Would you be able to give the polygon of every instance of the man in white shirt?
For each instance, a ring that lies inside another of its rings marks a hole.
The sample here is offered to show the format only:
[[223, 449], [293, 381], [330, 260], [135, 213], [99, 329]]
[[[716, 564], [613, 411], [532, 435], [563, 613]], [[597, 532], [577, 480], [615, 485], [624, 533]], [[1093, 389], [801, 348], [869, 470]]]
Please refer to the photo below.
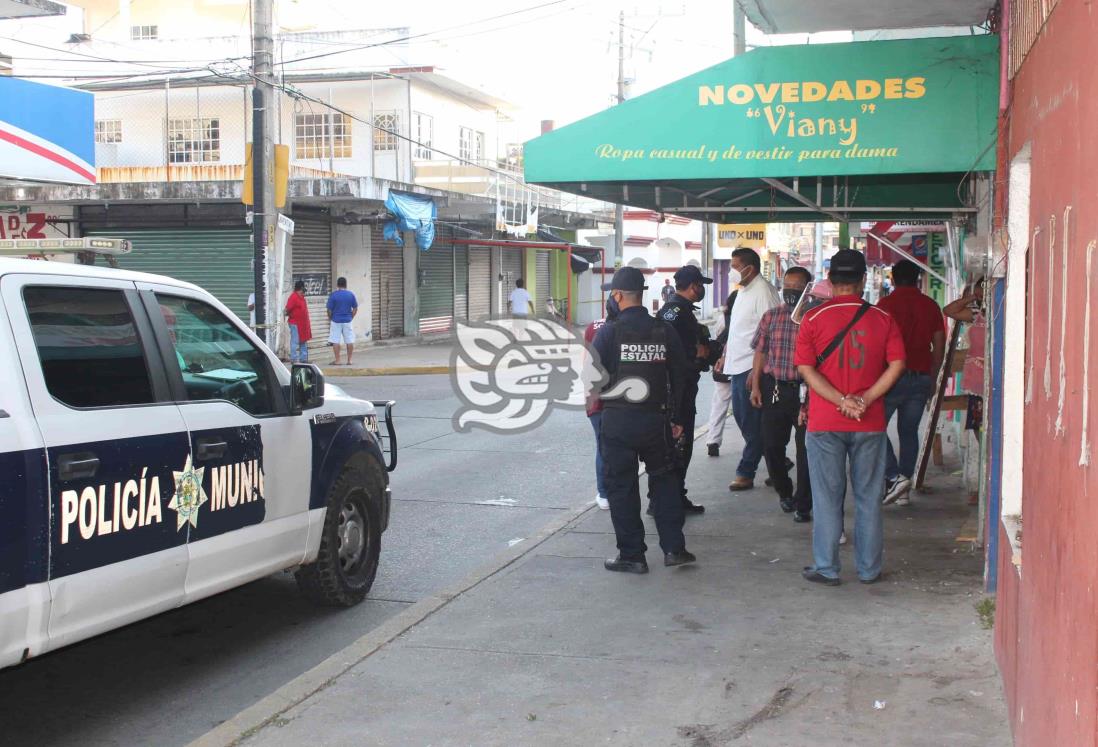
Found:
[[515, 279], [516, 288], [510, 294], [509, 301], [511, 314], [515, 317], [526, 318], [529, 313], [533, 311], [533, 306], [529, 292], [524, 287], [524, 282], [522, 278]]
[[761, 262], [758, 254], [749, 248], [739, 248], [731, 254], [731, 282], [741, 285], [728, 322], [729, 333], [725, 350], [723, 374], [731, 376], [731, 393], [733, 416], [741, 432], [745, 443], [735, 478], [729, 485], [731, 492], [753, 489], [755, 475], [763, 455], [763, 444], [761, 422], [761, 410], [753, 407], [750, 400], [751, 376], [754, 353], [751, 344], [761, 318], [766, 311], [781, 304], [781, 297], [777, 289], [760, 276]]

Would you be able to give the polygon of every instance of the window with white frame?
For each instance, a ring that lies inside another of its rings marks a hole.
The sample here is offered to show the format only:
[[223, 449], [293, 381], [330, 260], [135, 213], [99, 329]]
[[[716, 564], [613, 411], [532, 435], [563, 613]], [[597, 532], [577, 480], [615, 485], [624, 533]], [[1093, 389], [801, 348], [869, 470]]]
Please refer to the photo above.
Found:
[[168, 120], [168, 163], [185, 163], [214, 162], [220, 160], [220, 120], [216, 118], [177, 118]]
[[416, 142], [414, 157], [418, 159], [429, 160], [433, 159], [433, 117], [424, 113], [416, 112], [413, 115], [413, 138]]
[[374, 150], [379, 151], [394, 151], [398, 148], [400, 128], [400, 119], [399, 112], [383, 112], [374, 114]]
[[96, 120], [94, 124], [95, 138], [95, 142], [100, 144], [117, 143], [122, 143], [122, 121], [119, 119], [108, 119], [104, 120]]
[[295, 157], [299, 159], [352, 158], [351, 123], [346, 115], [334, 112], [317, 114], [313, 113], [299, 113], [295, 115]]
[[465, 127], [461, 127], [459, 134], [459, 156], [462, 160], [479, 163], [483, 157], [484, 149], [484, 133]]
[[131, 40], [154, 40], [158, 39], [158, 25], [137, 25], [131, 27]]

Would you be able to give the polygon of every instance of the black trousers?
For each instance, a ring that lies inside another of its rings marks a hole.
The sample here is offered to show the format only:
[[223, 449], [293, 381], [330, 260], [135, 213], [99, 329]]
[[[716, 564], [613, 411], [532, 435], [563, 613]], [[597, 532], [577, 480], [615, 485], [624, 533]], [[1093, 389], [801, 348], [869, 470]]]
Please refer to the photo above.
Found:
[[683, 533], [684, 515], [682, 503], [680, 473], [673, 461], [673, 444], [669, 424], [664, 413], [623, 407], [606, 407], [603, 412], [600, 447], [602, 452], [604, 480], [619, 552], [624, 560], [643, 560], [647, 548], [641, 510], [638, 471], [640, 461], [644, 461], [649, 483], [649, 496], [662, 550], [666, 552], [680, 552], [686, 547]]
[[684, 505], [688, 500], [686, 483], [687, 473], [692, 457], [694, 441], [694, 433], [696, 425], [696, 412], [690, 402], [691, 407], [681, 416], [683, 421], [682, 425], [684, 433], [682, 446], [676, 458], [680, 471], [682, 501]]
[[[800, 410], [799, 389], [798, 384], [776, 383], [774, 377], [764, 373], [760, 382], [763, 403], [762, 414], [762, 433], [765, 462], [776, 491], [781, 499], [794, 501], [795, 510], [805, 513], [812, 512], [812, 499], [805, 439], [806, 428], [797, 424]], [[786, 464], [786, 452], [792, 430], [795, 434], [797, 479], [795, 488], [789, 476]]]

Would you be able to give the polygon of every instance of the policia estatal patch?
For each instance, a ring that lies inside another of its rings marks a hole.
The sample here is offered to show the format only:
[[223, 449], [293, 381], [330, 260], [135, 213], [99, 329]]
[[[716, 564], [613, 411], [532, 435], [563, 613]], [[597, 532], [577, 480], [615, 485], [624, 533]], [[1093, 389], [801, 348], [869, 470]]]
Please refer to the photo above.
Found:
[[620, 347], [620, 361], [631, 363], [661, 363], [666, 361], [666, 346], [662, 343], [622, 343]]

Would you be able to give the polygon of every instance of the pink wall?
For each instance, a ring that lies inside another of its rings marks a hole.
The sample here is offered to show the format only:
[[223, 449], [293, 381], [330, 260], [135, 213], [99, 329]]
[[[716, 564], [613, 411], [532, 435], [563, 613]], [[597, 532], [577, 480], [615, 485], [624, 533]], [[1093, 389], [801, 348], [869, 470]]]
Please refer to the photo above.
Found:
[[[1014, 80], [1009, 118], [1008, 155], [1011, 159], [1028, 143], [1032, 145], [1031, 228], [1041, 228], [1028, 256], [1033, 335], [1027, 342], [1027, 354], [1034, 360], [1033, 401], [1026, 407], [1024, 436], [1023, 561], [1021, 576], [1013, 565], [1005, 535], [1000, 540], [996, 648], [1008, 697], [1016, 744], [1024, 746], [1095, 746], [1098, 708], [1098, 484], [1095, 471], [1098, 449], [1089, 466], [1080, 466], [1084, 388], [1095, 392], [1088, 424], [1092, 440], [1097, 438], [1098, 361], [1084, 381], [1083, 364], [1098, 345], [1098, 312], [1090, 351], [1085, 349], [1083, 338], [1087, 288], [1087, 248], [1098, 236], [1098, 4], [1085, 0], [1061, 0]], [[1091, 274], [1093, 299], [1098, 303], [1098, 258], [1094, 256]], [[1060, 350], [1065, 362], [1063, 408], [1060, 404]], [[1046, 356], [1049, 361], [1050, 394], [1045, 389]], [[1065, 247], [1067, 260], [1066, 288], [1062, 278]], [[1060, 309], [1066, 292], [1067, 315]]]

